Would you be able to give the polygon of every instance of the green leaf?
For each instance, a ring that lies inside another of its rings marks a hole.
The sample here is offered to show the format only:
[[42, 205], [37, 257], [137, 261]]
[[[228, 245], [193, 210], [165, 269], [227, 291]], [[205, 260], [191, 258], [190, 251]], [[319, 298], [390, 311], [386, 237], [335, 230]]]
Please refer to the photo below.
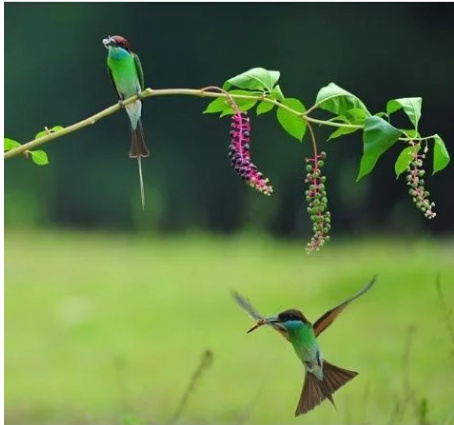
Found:
[[[257, 102], [257, 100], [242, 99], [236, 99], [236, 102], [239, 110], [242, 112], [249, 110], [255, 106]], [[231, 106], [226, 109], [220, 114], [220, 118], [221, 118], [227, 115], [232, 115], [236, 113], [236, 109], [235, 111]]]
[[364, 109], [358, 108], [353, 108], [347, 111], [347, 116], [350, 117], [350, 123], [356, 125], [362, 125], [369, 114]]
[[331, 82], [328, 86], [324, 87], [318, 92], [315, 104], [320, 108], [329, 111], [338, 115], [346, 115], [348, 111], [353, 109], [355, 110], [359, 109], [364, 111], [366, 116], [370, 116], [371, 115], [362, 101], [356, 96], [352, 94]]
[[49, 135], [51, 133], [53, 133], [61, 130], [65, 127], [58, 125], [53, 127], [52, 128], [47, 130], [43, 130], [39, 132], [35, 135], [35, 139]]
[[406, 170], [410, 165], [414, 157], [413, 154], [415, 150], [419, 152], [419, 145], [418, 145], [414, 147], [413, 146], [409, 146], [403, 149], [397, 159], [394, 167], [396, 175], [396, 178], [399, 178], [400, 174]]
[[258, 104], [256, 112], [257, 112], [257, 115], [260, 115], [268, 112], [272, 110], [274, 106], [275, 105], [269, 102], [263, 101]]
[[39, 132], [35, 135], [35, 139], [37, 139], [48, 135], [48, 132], [45, 130], [43, 130]]
[[[221, 112], [221, 117], [227, 115], [235, 113], [228, 99], [223, 97], [222, 98], [218, 98], [208, 104], [207, 108], [202, 113], [217, 113]], [[257, 100], [245, 99], [235, 99], [235, 101], [242, 112], [246, 110], [250, 109], [256, 104]], [[247, 91], [243, 90], [232, 90], [228, 93], [232, 94], [245, 95], [251, 95], [251, 93]]]
[[20, 143], [14, 140], [8, 138], [4, 138], [4, 152], [6, 152], [17, 147], [21, 145]]
[[420, 136], [419, 132], [414, 129], [404, 129], [406, 130], [401, 130], [403, 134], [407, 137], [412, 138], [419, 138]]
[[418, 123], [421, 117], [422, 99], [421, 97], [417, 97], [413, 98], [405, 98], [393, 99], [387, 102], [387, 110], [388, 116], [402, 108], [407, 115], [416, 129], [418, 127]]
[[348, 128], [340, 127], [334, 131], [328, 138], [327, 141], [337, 138], [343, 135], [350, 134], [355, 132], [360, 129], [354, 128]]
[[387, 120], [389, 123], [389, 115], [387, 113], [383, 112], [377, 112], [379, 113], [375, 113], [374, 115]]
[[[300, 141], [302, 141], [304, 135], [306, 130], [306, 124], [304, 120], [300, 117], [283, 108], [279, 107], [277, 110], [277, 118], [282, 127], [293, 137]], [[299, 112], [304, 112], [306, 109], [302, 103], [297, 99], [291, 98], [287, 98], [282, 101], [282, 104], [287, 106]]]
[[281, 89], [279, 85], [276, 85], [272, 90], [270, 93], [270, 98], [276, 100], [283, 100], [284, 98], [284, 96]]
[[372, 171], [379, 157], [397, 141], [401, 134], [401, 131], [391, 125], [386, 121], [379, 117], [375, 116], [371, 116], [366, 119], [364, 124], [363, 141], [364, 142], [359, 174], [358, 173], [357, 181]]
[[263, 68], [253, 68], [226, 81], [223, 86], [223, 89], [228, 90], [231, 86], [235, 86], [242, 89], [253, 90], [258, 90], [262, 91], [266, 90], [271, 91], [279, 79], [280, 75], [280, 71], [273, 71], [267, 70]]
[[28, 151], [32, 158], [33, 162], [37, 164], [38, 165], [46, 165], [49, 163], [48, 158], [48, 157], [45, 151], [41, 150], [37, 150], [33, 151]]
[[450, 160], [450, 156], [444, 143], [440, 136], [436, 133], [433, 138], [435, 143], [434, 142], [433, 155], [433, 174], [445, 168], [449, 164]]

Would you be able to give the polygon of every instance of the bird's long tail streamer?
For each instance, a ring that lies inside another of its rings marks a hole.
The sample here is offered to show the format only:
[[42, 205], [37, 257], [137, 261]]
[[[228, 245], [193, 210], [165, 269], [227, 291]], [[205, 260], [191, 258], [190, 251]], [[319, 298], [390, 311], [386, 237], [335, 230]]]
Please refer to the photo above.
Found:
[[140, 183], [141, 198], [142, 206], [143, 211], [145, 207], [145, 199], [144, 188], [142, 172], [141, 160], [141, 156], [139, 155], [137, 158], [138, 162], [138, 166]]

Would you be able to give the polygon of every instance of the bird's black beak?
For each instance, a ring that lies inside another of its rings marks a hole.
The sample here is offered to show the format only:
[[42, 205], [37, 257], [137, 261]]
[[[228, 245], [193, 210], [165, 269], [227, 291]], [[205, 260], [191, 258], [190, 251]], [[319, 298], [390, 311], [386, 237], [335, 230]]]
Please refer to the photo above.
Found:
[[256, 324], [246, 332], [249, 333], [255, 330], [264, 325], [275, 323], [279, 323], [280, 321], [278, 317], [277, 316], [273, 316], [273, 317], [266, 318], [258, 320]]

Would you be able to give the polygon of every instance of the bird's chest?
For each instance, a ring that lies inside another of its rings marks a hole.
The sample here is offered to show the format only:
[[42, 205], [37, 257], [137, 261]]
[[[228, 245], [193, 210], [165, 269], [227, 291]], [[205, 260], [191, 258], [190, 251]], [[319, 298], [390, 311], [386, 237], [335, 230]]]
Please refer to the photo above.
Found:
[[311, 327], [302, 327], [296, 330], [290, 332], [290, 339], [292, 343], [294, 349], [297, 355], [302, 362], [315, 359], [316, 356], [319, 349], [315, 336]]
[[140, 86], [134, 61], [133, 57], [127, 56], [119, 59], [113, 58], [108, 58], [108, 65], [111, 71], [114, 82], [116, 87], [118, 91], [126, 97], [134, 95], [140, 90]]

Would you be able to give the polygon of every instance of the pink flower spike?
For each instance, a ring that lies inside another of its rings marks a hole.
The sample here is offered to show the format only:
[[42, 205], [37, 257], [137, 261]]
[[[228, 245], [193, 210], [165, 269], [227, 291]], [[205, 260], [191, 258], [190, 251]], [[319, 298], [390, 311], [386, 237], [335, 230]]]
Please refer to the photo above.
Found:
[[231, 129], [230, 133], [229, 156], [232, 166], [237, 174], [251, 187], [269, 196], [273, 192], [273, 188], [269, 183], [269, 179], [263, 177], [263, 173], [259, 172], [256, 165], [252, 163], [250, 151], [251, 131], [250, 121], [246, 112], [234, 114], [232, 117]]

